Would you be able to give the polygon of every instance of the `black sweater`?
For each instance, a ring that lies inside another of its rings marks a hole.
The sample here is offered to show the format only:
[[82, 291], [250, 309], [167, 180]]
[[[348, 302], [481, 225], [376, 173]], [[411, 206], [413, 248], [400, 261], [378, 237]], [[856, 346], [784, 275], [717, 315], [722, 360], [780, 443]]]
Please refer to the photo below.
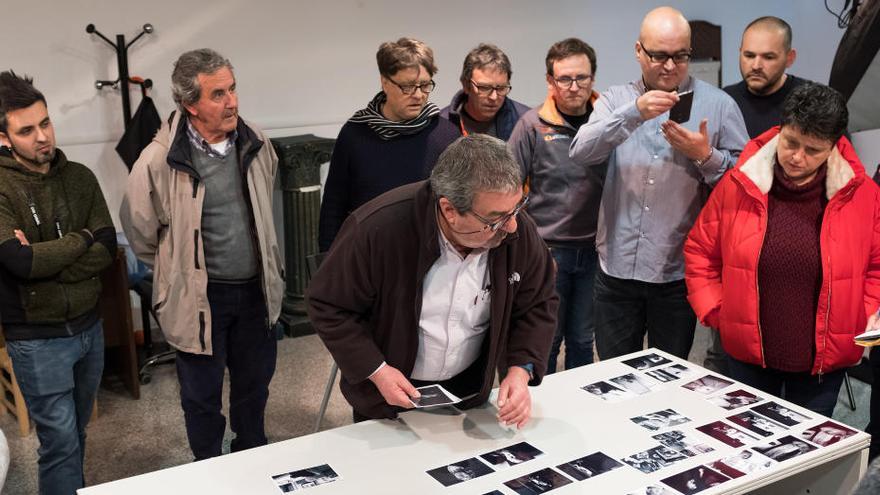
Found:
[[347, 216], [358, 207], [383, 193], [399, 186], [427, 179], [440, 154], [450, 144], [460, 136], [458, 129], [447, 120], [435, 117], [421, 132], [413, 135], [404, 135], [388, 140], [382, 139], [365, 124], [346, 123], [340, 131], [334, 149], [326, 182], [321, 206], [319, 228], [319, 248], [323, 252], [328, 250]]
[[735, 100], [742, 113], [750, 139], [753, 139], [770, 128], [781, 124], [781, 118], [782, 106], [785, 99], [794, 89], [808, 81], [804, 79], [788, 74], [785, 82], [781, 88], [772, 94], [763, 96], [754, 94], [749, 91], [744, 80], [723, 89]]

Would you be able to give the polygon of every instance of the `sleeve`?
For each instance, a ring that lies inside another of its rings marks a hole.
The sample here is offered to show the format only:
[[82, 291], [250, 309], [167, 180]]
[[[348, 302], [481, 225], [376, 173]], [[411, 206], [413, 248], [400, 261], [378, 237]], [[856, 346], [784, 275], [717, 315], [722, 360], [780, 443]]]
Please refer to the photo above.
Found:
[[113, 225], [105, 199], [97, 179], [91, 174], [91, 203], [88, 207], [87, 228], [94, 235], [94, 244], [72, 264], [62, 270], [59, 274], [60, 281], [66, 283], [72, 283], [88, 279], [97, 275], [113, 262], [117, 252], [116, 231]]
[[875, 193], [875, 200], [873, 203], [873, 218], [871, 234], [871, 238], [870, 257], [866, 268], [864, 285], [865, 301], [865, 312], [868, 317], [880, 310], [880, 199], [877, 198], [880, 194]]
[[141, 155], [133, 167], [127, 181], [125, 194], [121, 206], [119, 215], [123, 230], [132, 250], [139, 259], [149, 266], [153, 266], [158, 246], [159, 236], [167, 226], [167, 222], [163, 221], [167, 217], [162, 208], [162, 201], [151, 170], [150, 164], [153, 153], [147, 153], [156, 144], [151, 144]]
[[622, 105], [615, 106], [615, 100], [621, 97], [615, 97], [611, 91], [607, 91], [600, 96], [594, 105], [594, 109], [587, 124], [582, 125], [573, 139], [569, 152], [570, 157], [576, 163], [588, 166], [605, 163], [614, 149], [629, 138], [643, 122], [634, 99]]
[[726, 179], [713, 191], [691, 230], [684, 244], [685, 270], [685, 279], [688, 291], [688, 299], [700, 322], [706, 326], [719, 329], [719, 314], [722, 303], [722, 280], [721, 219], [725, 187], [730, 184], [730, 180]]
[[533, 157], [535, 146], [535, 139], [532, 125], [528, 124], [525, 117], [519, 119], [514, 128], [508, 141], [508, 147], [509, 149], [520, 166], [521, 176], [521, 180], [524, 184], [528, 183], [531, 171]]
[[709, 139], [712, 147], [712, 153], [710, 157], [699, 169], [705, 182], [711, 186], [715, 185], [728, 170], [734, 167], [744, 147], [749, 140], [745, 124], [740, 110], [733, 100], [725, 94], [725, 101], [722, 106], [718, 131]]
[[556, 267], [549, 249], [539, 236], [532, 220], [524, 215], [522, 223], [529, 222], [530, 228], [521, 228], [521, 232], [525, 235], [529, 262], [521, 276], [521, 284], [514, 297], [510, 318], [510, 325], [506, 361], [507, 366], [525, 366], [531, 363], [534, 367], [534, 373], [529, 385], [535, 386], [540, 384], [546, 372], [547, 360], [556, 329], [559, 300], [556, 291]]
[[350, 212], [351, 206], [349, 190], [349, 174], [350, 161], [346, 129], [344, 126], [333, 149], [328, 174], [324, 188], [320, 211], [318, 240], [320, 252], [325, 252], [329, 250], [343, 223]]
[[374, 280], [370, 267], [374, 262], [370, 243], [355, 217], [349, 217], [343, 225], [333, 246], [310, 281], [307, 293], [307, 313], [312, 324], [347, 380], [354, 384], [364, 381], [386, 360], [373, 338], [373, 329], [368, 317], [374, 305], [380, 281]]

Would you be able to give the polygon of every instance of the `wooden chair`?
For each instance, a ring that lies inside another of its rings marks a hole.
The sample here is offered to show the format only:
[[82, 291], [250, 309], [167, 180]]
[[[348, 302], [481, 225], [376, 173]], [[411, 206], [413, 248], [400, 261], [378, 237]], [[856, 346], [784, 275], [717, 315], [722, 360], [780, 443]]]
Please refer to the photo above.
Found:
[[4, 415], [8, 412], [12, 414], [17, 419], [21, 436], [27, 436], [30, 431], [30, 422], [29, 417], [23, 396], [16, 380], [11, 361], [4, 343], [4, 347], [0, 347], [0, 414]]

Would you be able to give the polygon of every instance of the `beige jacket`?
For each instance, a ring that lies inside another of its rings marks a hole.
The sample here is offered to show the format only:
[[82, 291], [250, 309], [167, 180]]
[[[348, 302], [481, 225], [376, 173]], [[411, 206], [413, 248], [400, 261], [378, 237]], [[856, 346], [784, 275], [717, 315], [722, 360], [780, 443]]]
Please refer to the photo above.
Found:
[[[119, 218], [135, 255], [154, 269], [153, 306], [166, 339], [174, 348], [194, 354], [212, 354], [210, 309], [207, 297], [208, 274], [205, 269], [203, 248], [200, 230], [205, 187], [191, 163], [189, 142], [185, 125], [177, 111], [169, 122], [165, 122], [152, 141], [141, 154], [129, 176]], [[277, 241], [272, 212], [274, 180], [278, 159], [268, 139], [254, 126], [239, 118], [236, 144], [240, 162], [247, 169], [247, 185], [258, 245], [263, 289], [269, 318], [268, 324], [274, 324], [279, 317], [283, 292], [282, 261]]]

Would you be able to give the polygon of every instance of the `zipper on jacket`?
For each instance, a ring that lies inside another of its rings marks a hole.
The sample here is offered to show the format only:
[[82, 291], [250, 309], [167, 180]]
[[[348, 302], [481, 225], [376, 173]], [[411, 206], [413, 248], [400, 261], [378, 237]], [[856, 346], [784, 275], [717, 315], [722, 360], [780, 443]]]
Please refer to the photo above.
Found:
[[199, 311], [199, 340], [202, 352], [206, 352], [205, 333], [205, 315], [204, 311]]
[[192, 184], [192, 197], [194, 200], [197, 196], [198, 187], [200, 182], [198, 178], [193, 176], [191, 176]]
[[758, 278], [759, 276], [759, 265], [761, 253], [763, 249], [763, 245], [765, 241], [767, 228], [769, 221], [769, 210], [762, 203], [758, 203], [764, 214], [764, 223], [760, 246], [761, 246], [757, 253], [755, 266], [756, 300], [757, 317], [756, 322], [759, 335], [760, 346], [762, 367], [767, 369], [763, 344], [763, 336], [760, 319], [760, 287]]
[[193, 251], [194, 259], [194, 265], [195, 269], [200, 270], [199, 257], [199, 228], [194, 231], [194, 253]]
[[[824, 358], [827, 352], [827, 336], [829, 329], [830, 310], [832, 283], [831, 268], [831, 258], [829, 253], [827, 259], [828, 273], [828, 291], [826, 300], [825, 325], [822, 335], [822, 352], [820, 355], [818, 347], [816, 351], [819, 362], [818, 372], [819, 378], [819, 383], [821, 383], [824, 365]], [[823, 216], [832, 214], [829, 208], [831, 205], [830, 200], [823, 215]], [[826, 218], [823, 218], [823, 225], [829, 225]], [[821, 241], [822, 235], [820, 226], [820, 252], [821, 250]]]

